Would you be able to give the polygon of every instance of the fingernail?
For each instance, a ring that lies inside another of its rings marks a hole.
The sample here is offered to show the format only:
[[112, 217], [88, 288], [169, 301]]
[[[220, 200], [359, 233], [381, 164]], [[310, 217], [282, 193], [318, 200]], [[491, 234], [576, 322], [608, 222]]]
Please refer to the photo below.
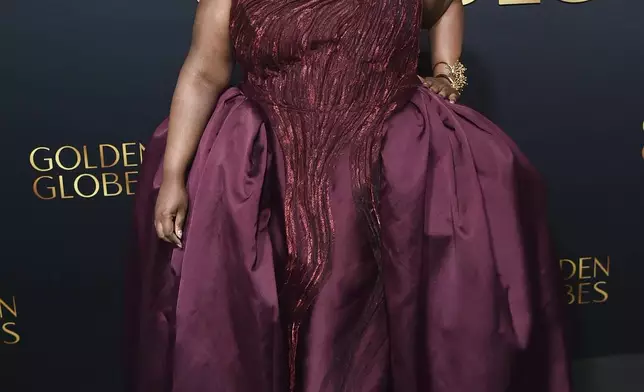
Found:
[[182, 236], [182, 230], [177, 230], [176, 235], [177, 233], [178, 238], [180, 238], [181, 240]]

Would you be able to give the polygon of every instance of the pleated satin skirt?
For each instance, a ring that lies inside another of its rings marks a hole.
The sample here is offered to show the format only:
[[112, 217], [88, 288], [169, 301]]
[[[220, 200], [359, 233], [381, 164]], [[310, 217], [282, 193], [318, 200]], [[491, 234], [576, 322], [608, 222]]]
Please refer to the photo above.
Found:
[[[509, 138], [484, 116], [460, 104], [451, 104], [420, 86], [407, 105], [388, 119], [383, 147], [380, 213], [382, 236], [382, 272], [378, 268], [355, 211], [348, 158], [339, 160], [332, 178], [330, 195], [335, 229], [329, 274], [311, 310], [298, 363], [298, 392], [357, 392], [380, 391], [409, 392], [569, 392], [568, 369], [563, 333], [561, 282], [549, 242], [543, 189], [538, 174]], [[286, 256], [282, 210], [284, 169], [280, 148], [259, 108], [237, 88], [231, 88], [221, 96], [202, 138], [188, 178], [190, 209], [181, 250], [157, 240], [153, 225], [154, 204], [161, 181], [161, 163], [167, 135], [167, 121], [158, 127], [147, 147], [136, 195], [135, 253], [128, 265], [128, 362], [134, 388], [140, 392], [289, 392], [285, 328], [280, 316], [279, 293]]]

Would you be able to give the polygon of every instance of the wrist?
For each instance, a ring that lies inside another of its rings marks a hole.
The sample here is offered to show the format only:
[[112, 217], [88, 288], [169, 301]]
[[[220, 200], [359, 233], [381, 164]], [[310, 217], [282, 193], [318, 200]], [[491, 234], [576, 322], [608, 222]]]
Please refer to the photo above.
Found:
[[466, 68], [459, 60], [454, 61], [456, 62], [450, 63], [443, 61], [435, 62], [433, 66], [433, 73], [435, 78], [441, 77], [449, 81], [450, 85], [460, 93], [462, 92], [467, 85]]
[[439, 77], [443, 75], [448, 75], [450, 71], [448, 66], [446, 62], [434, 62], [433, 65], [432, 72], [434, 77]]
[[185, 171], [178, 168], [166, 167], [163, 171], [162, 181], [167, 184], [178, 185], [185, 185]]

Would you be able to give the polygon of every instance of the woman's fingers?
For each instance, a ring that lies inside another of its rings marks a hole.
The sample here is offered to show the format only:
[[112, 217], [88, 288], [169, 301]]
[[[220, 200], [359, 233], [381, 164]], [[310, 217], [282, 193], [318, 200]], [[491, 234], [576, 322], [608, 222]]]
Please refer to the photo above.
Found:
[[174, 244], [175, 245], [180, 248], [182, 248], [182, 244], [181, 241], [173, 231], [168, 237], [169, 237], [169, 242]]
[[174, 220], [172, 216], [167, 215], [162, 218], [161, 222], [163, 229], [164, 235], [164, 239], [169, 242], [181, 247], [181, 243], [175, 233], [175, 229]]
[[173, 232], [176, 237], [178, 241], [178, 246], [182, 248], [182, 242], [184, 222], [185, 222], [186, 212], [185, 210], [181, 208], [177, 213], [177, 214], [174, 221], [174, 232]]
[[430, 89], [435, 93], [439, 93], [442, 89], [443, 87], [440, 82], [435, 82], [435, 81], [431, 83]]
[[171, 242], [170, 237], [171, 232], [172, 234], [172, 228], [173, 224], [171, 216], [166, 215], [162, 215], [157, 218], [157, 224], [160, 228], [161, 235], [160, 236], [161, 239], [167, 242]]
[[422, 82], [424, 86], [428, 88], [435, 93], [448, 100], [452, 103], [455, 103], [458, 99], [460, 95], [451, 85], [445, 81], [438, 78], [434, 78], [430, 77], [426, 78], [423, 78], [419, 76], [419, 78]]
[[172, 216], [164, 215], [157, 218], [155, 224], [157, 234], [159, 238], [167, 242], [172, 243], [180, 247], [182, 246], [181, 242], [175, 233], [175, 229], [174, 220]]
[[445, 97], [442, 93], [448, 86], [441, 80], [435, 78], [431, 78], [432, 82], [430, 88], [433, 92], [443, 96], [444, 97]]
[[455, 103], [459, 97], [459, 92], [450, 86], [444, 86], [439, 93], [440, 96], [448, 100], [452, 103]]
[[156, 233], [158, 238], [164, 240], [165, 240], [165, 235], [163, 231], [163, 227], [160, 221], [156, 219], [155, 218], [154, 226], [155, 224]]

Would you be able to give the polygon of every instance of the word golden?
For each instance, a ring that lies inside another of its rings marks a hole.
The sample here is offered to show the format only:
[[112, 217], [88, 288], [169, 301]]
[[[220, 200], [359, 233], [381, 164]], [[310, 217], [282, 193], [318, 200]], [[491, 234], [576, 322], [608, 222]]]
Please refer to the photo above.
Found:
[[560, 259], [560, 267], [566, 282], [565, 286], [568, 305], [576, 304], [581, 305], [594, 303], [595, 304], [605, 303], [609, 297], [606, 287], [608, 279], [610, 275], [610, 267], [611, 261], [609, 256], [605, 260], [595, 257], [581, 257], [577, 259]]
[[16, 324], [15, 320], [18, 316], [15, 296], [10, 301], [6, 301], [0, 297], [0, 344], [13, 345], [19, 343], [21, 339], [20, 335], [16, 331]]
[[94, 147], [84, 145], [79, 148], [71, 145], [67, 145], [54, 149], [44, 146], [36, 147], [30, 152], [29, 160], [31, 167], [40, 174], [33, 182], [32, 190], [37, 197], [43, 200], [85, 198], [91, 198], [101, 196], [109, 197], [134, 194], [134, 186], [138, 173], [138, 167], [142, 161], [145, 148], [142, 143], [127, 142], [119, 145], [109, 144], [100, 144]]

